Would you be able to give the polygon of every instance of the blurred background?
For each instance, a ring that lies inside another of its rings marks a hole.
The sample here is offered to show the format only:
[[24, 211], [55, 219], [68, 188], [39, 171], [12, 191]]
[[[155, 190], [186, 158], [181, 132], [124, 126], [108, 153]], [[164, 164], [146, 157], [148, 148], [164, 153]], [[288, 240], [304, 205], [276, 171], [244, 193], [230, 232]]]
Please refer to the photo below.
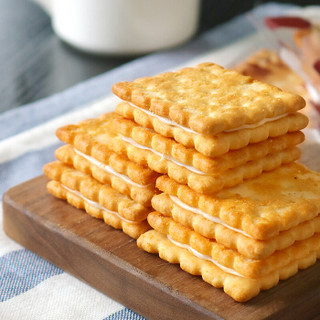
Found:
[[[28, 0], [0, 0], [0, 95], [1, 99], [0, 108], [1, 112], [35, 101], [61, 91], [77, 83], [107, 71], [139, 57], [140, 56], [101, 56], [88, 54], [73, 48], [59, 39], [52, 29], [50, 17], [38, 4]], [[268, 1], [230, 0], [201, 0], [200, 16], [198, 29], [194, 37], [247, 11], [254, 7]], [[296, 1], [277, 1], [281, 3], [290, 3], [305, 6], [319, 3], [319, 1], [304, 0]]]

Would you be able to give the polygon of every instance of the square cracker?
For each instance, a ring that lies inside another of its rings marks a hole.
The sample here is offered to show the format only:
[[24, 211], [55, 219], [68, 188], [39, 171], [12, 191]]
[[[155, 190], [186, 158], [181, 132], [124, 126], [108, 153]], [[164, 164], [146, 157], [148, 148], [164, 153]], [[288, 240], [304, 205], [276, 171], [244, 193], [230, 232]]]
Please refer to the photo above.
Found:
[[237, 150], [245, 147], [249, 144], [263, 141], [270, 137], [274, 138], [288, 133], [300, 130], [306, 127], [308, 123], [308, 118], [304, 115], [298, 112], [293, 113], [281, 118], [264, 124], [255, 128], [248, 128], [230, 132], [223, 132], [216, 135], [212, 135], [196, 134], [185, 130], [179, 127], [167, 124], [153, 116], [147, 114], [141, 109], [136, 108], [125, 102], [117, 104], [115, 111], [120, 115], [126, 118], [134, 121], [140, 125], [146, 128], [152, 129], [163, 136], [174, 139], [183, 145], [188, 148], [194, 148], [200, 153], [209, 157], [215, 157], [220, 156], [232, 150]]
[[225, 171], [245, 164], [249, 162], [263, 158], [270, 154], [274, 154], [281, 151], [291, 148], [304, 141], [304, 134], [300, 131], [286, 134], [276, 138], [270, 138], [259, 143], [253, 144], [241, 149], [229, 152], [219, 157], [213, 158], [203, 155], [193, 148], [187, 148], [171, 139], [163, 136], [147, 128], [141, 127], [133, 121], [126, 119], [114, 119], [111, 123], [112, 129], [122, 135], [132, 139], [137, 143], [152, 149], [160, 153], [173, 158], [178, 161], [188, 166], [191, 166], [205, 173], [212, 174], [219, 174]]
[[67, 188], [75, 192], [75, 194], [81, 194], [88, 202], [92, 201], [100, 205], [106, 209], [114, 212], [118, 212], [121, 217], [127, 220], [134, 221], [132, 222], [145, 220], [151, 209], [145, 207], [129, 198], [129, 197], [118, 192], [109, 185], [100, 183], [90, 176], [80, 172], [69, 166], [59, 161], [56, 161], [46, 164], [43, 168], [44, 173], [49, 177], [49, 179], [57, 181]]
[[155, 210], [166, 216], [170, 217], [175, 221], [188, 228], [209, 239], [215, 239], [217, 243], [221, 244], [228, 248], [238, 251], [242, 255], [251, 259], [265, 259], [276, 251], [287, 248], [297, 241], [304, 240], [313, 236], [316, 232], [320, 232], [320, 215], [310, 220], [303, 222], [288, 230], [280, 232], [279, 235], [267, 240], [257, 240], [247, 236], [220, 223], [212, 221], [201, 215], [187, 210], [183, 208], [174, 202], [169, 195], [162, 193], [153, 197], [152, 201], [152, 205]]
[[110, 120], [120, 117], [112, 112], [110, 113], [104, 114], [95, 119], [88, 119], [76, 124], [68, 125], [58, 128], [56, 132], [58, 138], [62, 141], [73, 146], [74, 148], [87, 155], [90, 156], [103, 163], [110, 166], [111, 168], [119, 173], [127, 176], [136, 183], [145, 185], [154, 183], [159, 174], [150, 169], [145, 165], [139, 165], [136, 163], [129, 160], [124, 154], [120, 155], [110, 150], [108, 143], [108, 139], [114, 135], [108, 133], [110, 130]]
[[320, 173], [312, 171], [300, 164], [296, 163], [284, 165], [272, 171], [264, 173], [256, 178], [247, 181], [232, 188], [225, 189], [213, 195], [203, 195], [195, 192], [187, 186], [180, 184], [166, 176], [162, 176], [157, 179], [156, 187], [167, 194], [178, 197], [181, 201], [191, 207], [199, 209], [205, 213], [218, 218], [231, 227], [242, 230], [255, 239], [260, 240], [266, 240], [276, 236], [282, 231], [292, 228], [303, 222], [315, 218], [320, 212]]
[[238, 128], [243, 125], [257, 123], [266, 118], [272, 118], [287, 113], [295, 112], [305, 106], [305, 101], [300, 96], [283, 91], [278, 88], [242, 75], [235, 71], [225, 69], [212, 63], [204, 63], [192, 68], [186, 68], [173, 72], [169, 72], [151, 77], [140, 78], [132, 82], [121, 82], [113, 85], [113, 92], [122, 99], [143, 108], [150, 110], [156, 114], [169, 118], [181, 125], [203, 134], [216, 134], [224, 131]]
[[179, 183], [187, 185], [193, 190], [202, 194], [214, 194], [224, 188], [234, 186], [246, 180], [259, 176], [262, 172], [272, 170], [284, 164], [289, 163], [300, 158], [301, 151], [296, 147], [279, 152], [275, 154], [271, 154], [261, 159], [255, 160], [238, 167], [225, 171], [222, 175], [218, 174], [204, 174], [191, 167], [187, 167], [183, 164], [166, 159], [163, 155], [159, 155], [150, 150], [145, 150], [142, 148], [122, 140], [120, 136], [109, 140], [109, 145], [114, 151], [125, 155], [131, 160], [143, 165], [147, 165], [153, 170], [162, 174], [166, 174], [171, 178]]
[[285, 163], [291, 162], [299, 158], [300, 154], [300, 150], [296, 147], [273, 154], [268, 155], [264, 158], [249, 162], [236, 168], [225, 171], [223, 175], [215, 174], [204, 174], [191, 167], [187, 167], [183, 164], [166, 159], [164, 155], [155, 154], [152, 150], [147, 150], [142, 144], [138, 147], [124, 140], [131, 138], [124, 137], [112, 130], [112, 121], [121, 117], [113, 113], [108, 113], [98, 117], [97, 119], [91, 119], [81, 122], [77, 125], [71, 125], [63, 127], [57, 130], [57, 135], [62, 141], [72, 144], [75, 148], [84, 153], [92, 156], [102, 162], [105, 157], [103, 151], [117, 153], [142, 166], [148, 167], [152, 170], [161, 174], [167, 174], [172, 178], [182, 184], [188, 184], [195, 192], [212, 194], [226, 187], [235, 185], [242, 182], [245, 179], [249, 179], [258, 175], [265, 171], [271, 170]]
[[61, 183], [57, 181], [52, 180], [48, 182], [47, 187], [48, 191], [54, 196], [61, 199], [65, 200], [71, 205], [79, 209], [83, 209], [91, 216], [95, 218], [102, 219], [108, 225], [116, 229], [121, 229], [125, 233], [136, 240], [140, 235], [144, 233], [150, 229], [150, 227], [146, 220], [138, 222], [131, 222], [125, 221], [114, 214], [104, 210], [97, 208], [73, 193], [70, 192], [63, 187]]
[[180, 264], [181, 269], [193, 275], [198, 275], [202, 276], [203, 280], [208, 283], [217, 288], [223, 288], [224, 292], [230, 296], [235, 300], [241, 302], [247, 301], [259, 294], [261, 290], [266, 290], [278, 284], [279, 280], [284, 280], [292, 276], [298, 272], [298, 269], [304, 269], [310, 266], [316, 262], [316, 258], [320, 256], [320, 251], [311, 253], [307, 256], [299, 261], [290, 264], [264, 277], [257, 279], [253, 279], [237, 276], [223, 271], [211, 262], [199, 258], [190, 253], [187, 249], [175, 246], [165, 235], [159, 233], [154, 230], [150, 230], [139, 237], [137, 243], [140, 248], [150, 253], [154, 253], [159, 254], [160, 258], [172, 263], [176, 263]]
[[[135, 201], [147, 207], [151, 207], [151, 200], [154, 195], [158, 193], [157, 189], [155, 187], [155, 182], [147, 185], [138, 184], [133, 181], [127, 176], [116, 172], [110, 167], [113, 171], [105, 170], [106, 164], [100, 162], [99, 165], [92, 163], [87, 159], [75, 151], [71, 145], [66, 145], [57, 149], [55, 153], [57, 159], [67, 164], [72, 166], [77, 170], [90, 175], [101, 183], [104, 184], [110, 184], [112, 188], [130, 197]], [[127, 163], [131, 161], [122, 159], [122, 157], [118, 157], [118, 161], [123, 161], [126, 163], [121, 166], [123, 169]]]
[[181, 225], [169, 217], [166, 217], [157, 212], [151, 212], [148, 216], [148, 221], [151, 227], [160, 233], [170, 236], [171, 239], [183, 245], [189, 246], [191, 250], [195, 250], [196, 253], [207, 256], [223, 267], [231, 269], [240, 275], [249, 278], [261, 278], [284, 267], [290, 263], [294, 263], [308, 255], [312, 252], [320, 251], [320, 233], [316, 233], [311, 237], [302, 241], [298, 241], [289, 247], [283, 250], [277, 251], [268, 257], [263, 259], [250, 259], [242, 255], [238, 252], [225, 247], [213, 240], [208, 239], [194, 231]]

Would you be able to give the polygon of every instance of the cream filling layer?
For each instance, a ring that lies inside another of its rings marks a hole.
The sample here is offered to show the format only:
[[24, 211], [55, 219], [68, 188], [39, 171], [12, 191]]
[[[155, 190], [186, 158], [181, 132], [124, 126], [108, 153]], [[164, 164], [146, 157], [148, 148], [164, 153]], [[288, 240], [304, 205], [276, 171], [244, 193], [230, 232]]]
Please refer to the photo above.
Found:
[[129, 104], [133, 107], [140, 110], [141, 111], [150, 116], [156, 118], [162, 122], [170, 126], [175, 126], [180, 128], [184, 130], [185, 131], [195, 134], [199, 134], [198, 135], [200, 134], [191, 129], [181, 125], [170, 119], [157, 115], [154, 113], [152, 111], [141, 108], [131, 103], [127, 102]]
[[166, 155], [163, 154], [153, 149], [140, 144], [135, 141], [131, 138], [123, 136], [121, 136], [121, 139], [126, 142], [140, 149], [147, 150], [148, 150], [161, 157], [167, 159], [167, 160], [172, 162], [181, 167], [183, 167], [193, 172], [199, 174], [204, 175], [207, 174], [197, 169], [192, 166], [186, 165], [170, 156]]
[[266, 123], [278, 120], [287, 116], [288, 116], [289, 113], [287, 113], [274, 117], [270, 118], [266, 118], [257, 123], [251, 124], [246, 124], [234, 129], [227, 130], [223, 131], [227, 133], [245, 129], [251, 129], [259, 127]]
[[128, 176], [121, 174], [117, 172], [108, 165], [105, 164], [99, 161], [92, 157], [85, 154], [74, 148], [74, 150], [77, 154], [81, 156], [87, 160], [92, 164], [109, 173], [113, 175], [118, 177], [127, 183], [128, 183], [136, 187], [143, 188], [149, 187], [152, 184], [144, 185], [143, 185], [136, 183], [129, 178]]
[[215, 223], [220, 224], [227, 228], [244, 235], [247, 237], [252, 238], [251, 236], [242, 230], [232, 227], [223, 222], [220, 218], [214, 217], [202, 211], [198, 208], [195, 208], [188, 205], [181, 201], [178, 197], [170, 195], [169, 196], [170, 198], [175, 204], [184, 209], [190, 211], [194, 213], [202, 216], [208, 220], [209, 220]]
[[231, 268], [226, 267], [222, 265], [210, 257], [210, 256], [202, 254], [194, 249], [190, 246], [185, 244], [183, 244], [172, 239], [173, 238], [169, 235], [167, 235], [167, 238], [175, 245], [182, 248], [186, 249], [191, 253], [198, 258], [212, 262], [215, 265], [223, 271], [227, 273], [235, 275], [241, 277], [245, 277], [233, 269]]
[[62, 187], [69, 192], [85, 201], [86, 202], [90, 205], [96, 208], [104, 211], [114, 215], [116, 216], [123, 221], [134, 224], [141, 222], [139, 221], [134, 221], [126, 219], [120, 215], [119, 214], [118, 212], [112, 211], [102, 206], [98, 203], [94, 201], [90, 200], [85, 197], [79, 192], [71, 189], [62, 184], [61, 185]]
[[[127, 102], [129, 104], [133, 107], [140, 110], [145, 113], [152, 117], [156, 118], [162, 122], [170, 126], [178, 127], [184, 130], [184, 131], [199, 135], [201, 134], [187, 127], [181, 125], [170, 119], [157, 115], [151, 111], [139, 107], [131, 103]], [[278, 116], [270, 118], [266, 118], [257, 123], [251, 124], [246, 124], [236, 128], [228, 130], [222, 131], [227, 133], [236, 131], [244, 129], [251, 129], [259, 127], [266, 123], [271, 122], [285, 117], [289, 114], [287, 113]]]

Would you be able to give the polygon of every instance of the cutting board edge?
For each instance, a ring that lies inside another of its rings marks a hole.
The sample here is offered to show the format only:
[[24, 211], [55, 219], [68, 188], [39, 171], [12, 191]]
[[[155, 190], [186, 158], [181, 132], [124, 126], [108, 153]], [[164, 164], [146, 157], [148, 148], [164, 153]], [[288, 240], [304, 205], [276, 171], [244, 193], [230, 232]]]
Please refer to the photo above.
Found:
[[[37, 180], [40, 177], [36, 177], [19, 185], [13, 187], [7, 190], [3, 197], [3, 229], [7, 236], [31, 251], [35, 253], [60, 268], [115, 300], [140, 314], [149, 319], [168, 319], [166, 313], [162, 314], [166, 317], [162, 318], [160, 314], [154, 314], [150, 308], [146, 308], [137, 301], [129, 301], [120, 297], [116, 294], [105, 289], [98, 288], [92, 284], [92, 280], [83, 275], [82, 271], [78, 272], [78, 270], [67, 268], [59, 263], [53, 258], [36, 251], [34, 245], [30, 245], [24, 235], [20, 233], [19, 226], [15, 224], [13, 229], [11, 222], [12, 215], [15, 215], [13, 221], [21, 220], [16, 218], [18, 214], [26, 221], [31, 220], [33, 225], [38, 224], [43, 227], [48, 231], [58, 236], [61, 235], [66, 239], [76, 245], [78, 244], [69, 238], [71, 232], [61, 232], [53, 223], [49, 223], [44, 219], [39, 219], [35, 218], [34, 214], [20, 205], [12, 198], [11, 194], [14, 194], [17, 189], [26, 185], [31, 181]], [[116, 267], [126, 272], [132, 283], [143, 281], [147, 287], [144, 291], [149, 294], [155, 291], [156, 294], [164, 295], [175, 300], [170, 304], [174, 305], [174, 309], [180, 309], [179, 316], [181, 316], [181, 310], [184, 310], [185, 315], [185, 319], [194, 319], [193, 314], [197, 317], [201, 317], [201, 319], [224, 319], [209, 310], [195, 303], [179, 293], [156, 281], [149, 275], [140, 269], [131, 265], [133, 268], [130, 273], [128, 262], [121, 260], [125, 263], [119, 267], [117, 264], [121, 259], [112, 254], [108, 254], [108, 258], [102, 259], [112, 267]], [[83, 249], [101, 259], [101, 256], [93, 249], [98, 248], [101, 253], [101, 248], [94, 245], [90, 246], [86, 246], [80, 245]], [[162, 308], [168, 307], [167, 300]], [[21, 222], [22, 226], [25, 226], [25, 223]]]

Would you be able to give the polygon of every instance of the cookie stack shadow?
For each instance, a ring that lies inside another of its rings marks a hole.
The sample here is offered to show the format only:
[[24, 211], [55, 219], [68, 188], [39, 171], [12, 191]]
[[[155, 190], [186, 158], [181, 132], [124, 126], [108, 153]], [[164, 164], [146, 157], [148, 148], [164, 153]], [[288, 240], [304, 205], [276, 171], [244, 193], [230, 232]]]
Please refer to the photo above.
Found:
[[48, 184], [49, 192], [96, 217], [136, 238], [138, 246], [147, 252], [154, 253], [171, 263], [179, 263], [182, 269], [194, 275], [201, 275], [204, 280], [214, 286], [221, 288], [236, 301], [248, 301], [261, 291], [275, 286], [278, 282], [313, 264], [320, 255], [320, 175], [295, 162], [301, 156], [297, 145], [305, 139], [302, 130], [308, 123], [307, 117], [297, 111], [304, 107], [304, 100], [298, 96], [210, 63], [205, 63], [195, 67], [115, 84], [112, 91], [123, 101], [116, 106], [115, 111], [80, 123], [59, 128], [56, 136], [67, 144], [56, 151], [58, 161], [45, 165], [44, 172], [52, 180]]

